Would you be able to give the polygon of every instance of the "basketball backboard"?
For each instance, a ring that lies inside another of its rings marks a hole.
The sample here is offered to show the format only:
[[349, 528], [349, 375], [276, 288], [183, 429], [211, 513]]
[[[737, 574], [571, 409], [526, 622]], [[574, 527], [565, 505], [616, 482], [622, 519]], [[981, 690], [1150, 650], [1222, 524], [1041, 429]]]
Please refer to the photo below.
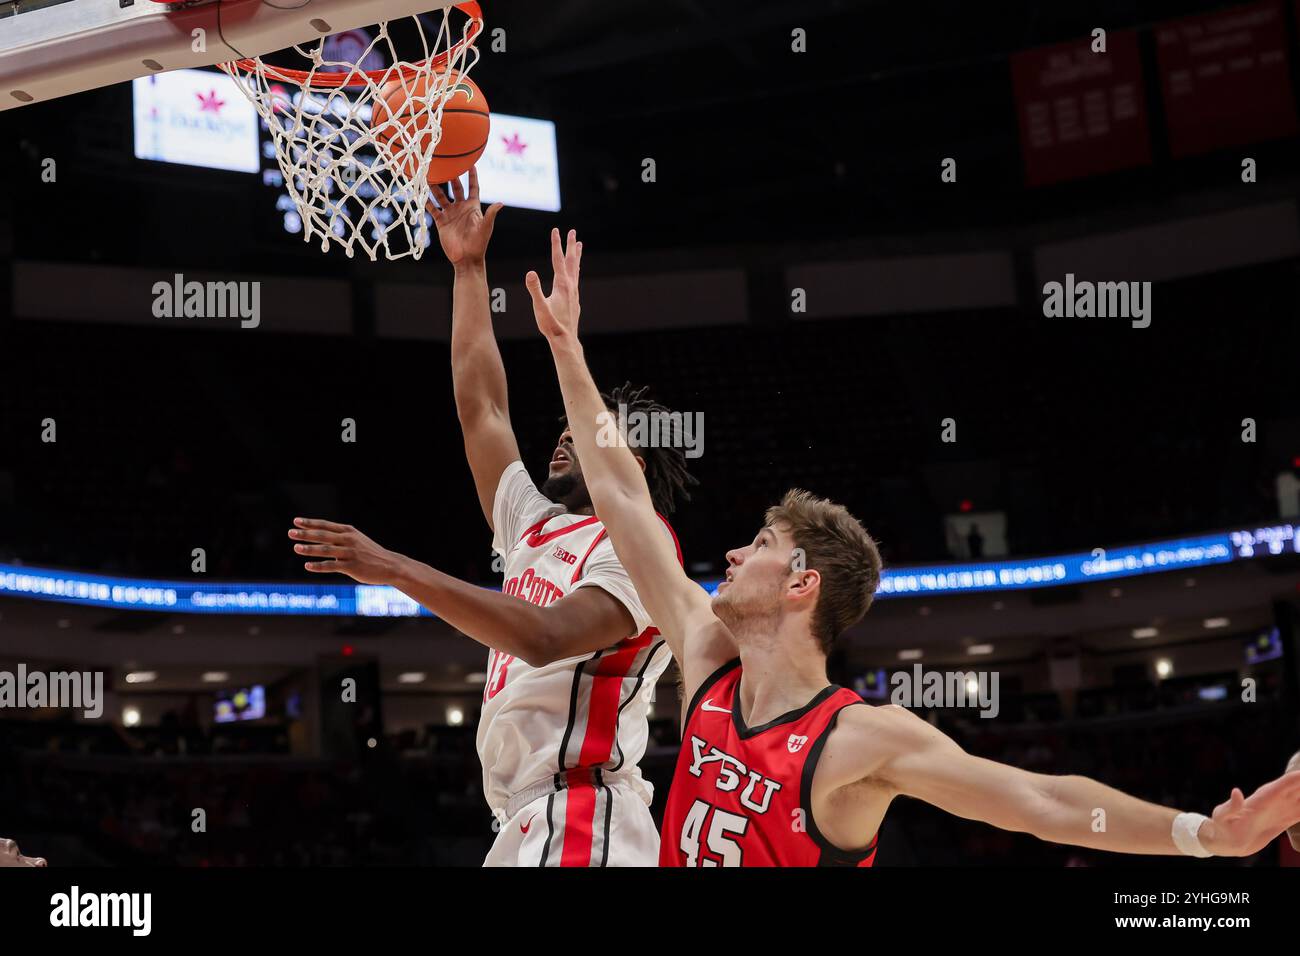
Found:
[[271, 5], [260, 0], [192, 0], [170, 3], [148, 0], [18, 0], [5, 6], [8, 16], [0, 16], [0, 109], [8, 109], [183, 67], [200, 67], [269, 53], [345, 31], [451, 6], [453, 0], [312, 0], [290, 6]]

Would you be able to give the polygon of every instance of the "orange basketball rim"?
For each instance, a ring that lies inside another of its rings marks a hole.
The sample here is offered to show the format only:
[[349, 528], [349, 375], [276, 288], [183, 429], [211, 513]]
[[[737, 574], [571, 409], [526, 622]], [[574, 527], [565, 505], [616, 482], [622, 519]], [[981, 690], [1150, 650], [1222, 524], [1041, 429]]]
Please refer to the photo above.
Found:
[[[431, 57], [415, 63], [400, 63], [383, 70], [309, 71], [272, 66], [263, 62], [260, 69], [267, 77], [309, 89], [335, 89], [366, 85], [367, 81], [378, 84], [400, 79], [409, 80], [433, 70], [440, 70], [457, 58], [465, 47], [471, 45], [483, 29], [482, 10], [477, 0], [467, 0], [452, 6], [469, 17], [469, 23], [463, 37], [453, 45]], [[228, 62], [222, 66], [252, 74], [258, 71], [258, 61], [252, 57]]]

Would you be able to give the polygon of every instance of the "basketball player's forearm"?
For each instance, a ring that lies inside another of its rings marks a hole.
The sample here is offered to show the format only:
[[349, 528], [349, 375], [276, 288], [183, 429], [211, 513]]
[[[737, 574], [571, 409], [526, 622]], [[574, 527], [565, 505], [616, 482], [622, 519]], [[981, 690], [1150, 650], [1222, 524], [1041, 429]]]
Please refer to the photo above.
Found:
[[[1035, 826], [1029, 831], [1044, 840], [1108, 851], [1144, 855], [1182, 855], [1173, 839], [1173, 824], [1180, 811], [1141, 800], [1090, 778], [1079, 776], [1051, 776], [1045, 788], [1049, 797], [1034, 819]], [[1202, 840], [1206, 839], [1213, 824], [1207, 821], [1202, 830]]]
[[491, 324], [489, 301], [490, 295], [484, 262], [456, 265], [453, 294], [451, 353], [454, 395], [461, 424], [473, 424], [477, 416], [487, 412], [505, 413], [508, 407], [507, 381], [504, 366]]
[[489, 648], [509, 654], [534, 665], [548, 662], [552, 654], [547, 632], [548, 622], [541, 607], [500, 592], [479, 587], [457, 579], [413, 559], [403, 557], [391, 582], [393, 586], [470, 638]]
[[[1293, 849], [1300, 853], [1300, 824], [1291, 828], [1287, 832], [1287, 836]], [[1293, 773], [1300, 772], [1300, 753], [1296, 753], [1289, 761], [1286, 769], [1288, 773]]]

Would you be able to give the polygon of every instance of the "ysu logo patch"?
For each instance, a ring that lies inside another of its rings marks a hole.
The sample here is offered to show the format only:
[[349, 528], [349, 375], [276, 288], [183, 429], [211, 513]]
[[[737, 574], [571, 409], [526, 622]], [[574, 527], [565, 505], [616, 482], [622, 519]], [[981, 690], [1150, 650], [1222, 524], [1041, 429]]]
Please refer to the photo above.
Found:
[[790, 734], [787, 744], [788, 750], [792, 755], [800, 751], [806, 743], [808, 739], [806, 735], [802, 735]]
[[[688, 772], [697, 777], [702, 777], [702, 768], [709, 763], [719, 763], [715, 787], [722, 792], [734, 792], [739, 786], [743, 777], [748, 780], [747, 784], [740, 796], [740, 801], [743, 806], [760, 814], [767, 812], [773, 794], [782, 788], [781, 784], [747, 768], [741, 761], [709, 745], [703, 740], [693, 735], [691, 739], [692, 763]], [[755, 802], [754, 795], [761, 782], [763, 789], [759, 802]]]

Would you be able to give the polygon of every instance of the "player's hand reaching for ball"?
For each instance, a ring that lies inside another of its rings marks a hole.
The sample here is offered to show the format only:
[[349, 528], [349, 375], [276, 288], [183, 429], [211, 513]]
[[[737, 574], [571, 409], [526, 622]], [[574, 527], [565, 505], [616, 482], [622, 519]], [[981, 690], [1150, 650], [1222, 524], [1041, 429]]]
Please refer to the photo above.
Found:
[[1201, 825], [1199, 838], [1205, 848], [1217, 856], [1250, 856], [1265, 848], [1283, 832], [1300, 822], [1300, 774], [1289, 773], [1260, 787], [1247, 799], [1240, 789], [1234, 789], [1228, 800], [1216, 807], [1211, 818]]
[[532, 298], [536, 320], [540, 331], [549, 339], [576, 336], [580, 312], [579, 285], [582, 244], [576, 237], [576, 231], [570, 229], [567, 239], [567, 250], [561, 240], [559, 229], [553, 229], [551, 234], [552, 260], [554, 274], [551, 293], [544, 296], [540, 278], [535, 271], [527, 272], [526, 286]]
[[407, 560], [403, 555], [383, 548], [352, 526], [319, 519], [294, 518], [295, 528], [288, 532], [289, 537], [297, 542], [293, 549], [300, 555], [328, 560], [307, 561], [304, 566], [306, 570], [318, 573], [343, 573], [362, 584], [388, 584], [396, 580], [403, 563]]
[[453, 266], [481, 265], [484, 261], [496, 218], [504, 205], [496, 202], [484, 212], [480, 205], [479, 185], [476, 168], [469, 170], [469, 189], [467, 198], [459, 180], [453, 180], [449, 185], [452, 195], [450, 199], [441, 187], [431, 184], [433, 200], [427, 207], [433, 217], [443, 251]]

